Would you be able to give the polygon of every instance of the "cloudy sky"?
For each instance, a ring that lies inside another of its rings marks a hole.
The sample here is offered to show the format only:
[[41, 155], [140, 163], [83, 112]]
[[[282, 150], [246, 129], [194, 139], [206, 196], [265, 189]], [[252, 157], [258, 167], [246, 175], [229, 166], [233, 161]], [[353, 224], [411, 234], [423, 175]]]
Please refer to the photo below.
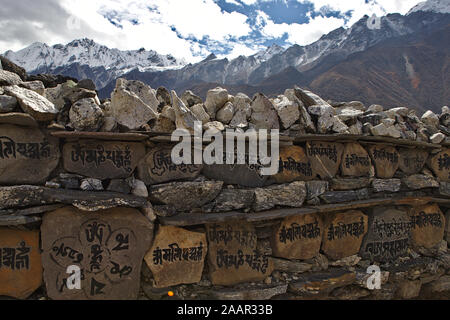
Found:
[[53, 45], [59, 43], [65, 44], [77, 38], [89, 38], [107, 46], [125, 50], [142, 48], [151, 49], [163, 54], [170, 54], [191, 62], [199, 61], [210, 53], [231, 58], [241, 55], [250, 55], [274, 43], [286, 47], [293, 44], [305, 45], [315, 41], [325, 34], [339, 27], [348, 27], [366, 14], [380, 16], [396, 12], [404, 14], [421, 0], [132, 0], [0, 0], [0, 53], [9, 50], [19, 50], [37, 41]]

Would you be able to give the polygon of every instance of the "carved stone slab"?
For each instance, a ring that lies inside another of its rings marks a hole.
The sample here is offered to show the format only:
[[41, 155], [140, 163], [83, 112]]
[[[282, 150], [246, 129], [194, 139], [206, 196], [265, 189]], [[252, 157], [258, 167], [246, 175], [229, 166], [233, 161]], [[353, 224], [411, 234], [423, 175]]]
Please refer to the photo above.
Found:
[[126, 178], [131, 175], [139, 162], [145, 156], [145, 149], [144, 144], [135, 142], [126, 142], [94, 140], [81, 140], [77, 142], [69, 142], [64, 145], [63, 150], [63, 157], [64, 169], [69, 172], [75, 173], [94, 178], [101, 179], [111, 179]]
[[154, 287], [162, 288], [182, 284], [196, 283], [201, 280], [203, 269], [208, 247], [207, 248], [206, 234], [197, 232], [191, 232], [181, 228], [170, 226], [160, 226], [151, 249], [145, 256], [145, 260], [153, 275], [156, 283]]
[[[44, 215], [41, 231], [42, 243], [42, 261], [44, 269], [44, 279], [48, 295], [51, 299], [64, 300], [68, 299], [95, 300], [111, 300], [136, 299], [139, 289], [140, 272], [143, 259], [151, 245], [153, 226], [138, 210], [127, 208], [118, 208], [99, 211], [92, 213], [86, 213], [73, 207], [64, 207]], [[68, 266], [78, 266], [81, 271], [81, 284], [80, 289], [69, 289], [66, 280], [74, 274], [67, 273]]]
[[443, 240], [445, 227], [445, 217], [437, 204], [426, 205], [417, 207], [413, 207], [409, 213], [412, 223], [411, 240], [412, 247], [429, 249], [437, 245]]
[[0, 284], [0, 296], [8, 296], [19, 299], [25, 299], [42, 285], [42, 266], [39, 245], [39, 231], [22, 231], [5, 228], [0, 228]]
[[323, 226], [323, 222], [319, 215], [315, 214], [306, 214], [304, 215], [294, 216], [284, 219], [280, 226], [274, 230], [271, 241], [274, 256], [289, 259], [310, 259], [318, 255], [319, 253], [322, 240]]
[[307, 157], [305, 152], [303, 148], [298, 146], [286, 146], [280, 148], [279, 170], [277, 174], [272, 177], [278, 183], [287, 183], [300, 180], [305, 181], [311, 180], [315, 178], [315, 176], [312, 169], [310, 160]]
[[347, 143], [344, 147], [343, 156], [341, 164], [341, 172], [343, 176], [351, 176], [356, 177], [365, 176], [369, 176], [371, 165], [370, 157], [367, 152], [360, 144], [356, 143]]
[[207, 225], [207, 236], [209, 245], [208, 250], [208, 258], [209, 274], [211, 282], [215, 285], [232, 285], [244, 282], [261, 281], [271, 274], [273, 270], [273, 264], [269, 257], [263, 254], [257, 250], [257, 236], [253, 225], [244, 221], [233, 222]]
[[357, 254], [360, 250], [363, 238], [367, 232], [368, 226], [368, 217], [360, 211], [355, 210], [341, 213], [337, 213], [328, 220], [323, 235], [323, 240], [322, 249], [325, 254], [333, 260], [337, 260]]
[[428, 158], [428, 154], [427, 150], [418, 148], [400, 148], [399, 151], [400, 158], [399, 159], [399, 169], [406, 174], [410, 175], [419, 173], [422, 169], [426, 162]]
[[45, 182], [50, 173], [57, 167], [60, 156], [58, 139], [46, 136], [39, 130], [35, 128], [23, 127], [8, 125], [0, 125], [0, 184], [37, 184]]
[[398, 257], [406, 254], [408, 248], [410, 243], [411, 225], [411, 221], [406, 212], [392, 208], [375, 207], [369, 215], [368, 232], [365, 237], [360, 252], [360, 256], [371, 261], [378, 261], [382, 262], [395, 260]]
[[172, 162], [171, 155], [172, 148], [168, 147], [159, 147], [150, 151], [139, 163], [138, 168], [139, 178], [147, 184], [155, 184], [179, 180], [192, 179], [197, 177], [200, 173], [202, 169], [203, 165], [184, 165], [186, 164], [176, 165]]
[[312, 168], [314, 173], [320, 176], [322, 179], [333, 178], [335, 177], [339, 169], [341, 163], [344, 145], [339, 143], [319, 142], [308, 142], [306, 145], [306, 152], [309, 159], [310, 159]]
[[435, 175], [442, 181], [446, 182], [450, 182], [450, 149], [448, 148], [429, 158], [429, 165]]
[[374, 145], [369, 148], [369, 153], [373, 163], [375, 167], [376, 175], [379, 178], [385, 179], [389, 179], [393, 177], [399, 166], [399, 154], [395, 148], [381, 145]]

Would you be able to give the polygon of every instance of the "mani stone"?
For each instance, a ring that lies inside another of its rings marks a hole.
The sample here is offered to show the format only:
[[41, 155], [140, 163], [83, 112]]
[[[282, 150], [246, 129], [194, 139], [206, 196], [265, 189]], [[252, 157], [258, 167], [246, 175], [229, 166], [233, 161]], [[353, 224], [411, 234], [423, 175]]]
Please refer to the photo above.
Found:
[[257, 236], [254, 226], [250, 223], [243, 221], [235, 221], [226, 223], [206, 225], [208, 244], [208, 262], [209, 276], [213, 285], [222, 285], [226, 286], [241, 283], [257, 281], [261, 281], [267, 278], [273, 272], [273, 264], [270, 257], [258, 251], [257, 246]]
[[363, 238], [367, 232], [368, 228], [368, 217], [360, 211], [355, 210], [347, 212], [337, 213], [327, 220], [323, 235], [323, 239], [322, 250], [326, 256], [334, 260], [338, 260], [355, 255], [359, 252]]
[[289, 184], [277, 185], [271, 186], [264, 188], [259, 188], [255, 189], [255, 199], [254, 210], [258, 212], [259, 211], [267, 210], [271, 209], [276, 206], [301, 207], [305, 201], [307, 193], [306, 189], [306, 185], [304, 181], [296, 181]]
[[150, 186], [149, 189], [150, 200], [154, 203], [158, 203], [172, 206], [179, 211], [189, 210], [202, 207], [205, 204], [215, 199], [221, 191], [223, 185], [223, 181], [205, 181], [201, 182], [175, 182]]
[[360, 144], [356, 143], [347, 143], [344, 147], [343, 156], [341, 164], [341, 172], [343, 176], [359, 177], [364, 176], [369, 176], [370, 173], [371, 163], [369, 156], [367, 152]]
[[450, 148], [447, 148], [442, 151], [431, 157], [430, 157], [428, 165], [432, 170], [435, 175], [442, 181], [446, 182], [450, 182]]
[[202, 165], [185, 164], [177, 165], [172, 162], [171, 151], [173, 150], [169, 147], [160, 147], [153, 149], [139, 162], [138, 167], [139, 179], [145, 182], [144, 183], [149, 185], [162, 183], [170, 181], [195, 179], [200, 173], [202, 169]]
[[170, 226], [160, 226], [150, 251], [145, 255], [145, 260], [155, 279], [155, 288], [161, 288], [184, 284], [197, 283], [201, 281], [204, 264], [208, 248], [205, 233], [191, 232], [181, 228]]
[[16, 98], [19, 104], [24, 111], [29, 114], [38, 121], [50, 121], [55, 119], [58, 110], [53, 103], [48, 100], [44, 97], [34, 91], [23, 88], [21, 88], [16, 85], [8, 87], [4, 87], [5, 93]]
[[279, 227], [274, 229], [271, 240], [273, 252], [274, 256], [287, 259], [300, 259], [305, 260], [313, 258], [319, 254], [324, 228], [321, 217], [316, 214], [306, 214], [303, 215], [288, 217], [284, 219]]
[[371, 261], [386, 262], [393, 261], [398, 257], [406, 254], [410, 243], [410, 237], [411, 221], [406, 212], [392, 208], [381, 207], [377, 207], [372, 209], [369, 215], [368, 227], [368, 231], [363, 241], [359, 255], [363, 258]]
[[305, 181], [314, 179], [313, 171], [311, 167], [311, 162], [307, 157], [303, 148], [298, 146], [288, 146], [280, 148], [279, 163], [279, 169], [277, 174], [272, 177], [278, 183], [287, 183], [299, 180]]
[[389, 179], [393, 177], [398, 168], [399, 164], [399, 155], [397, 151], [394, 147], [390, 147], [378, 145], [374, 145], [369, 148], [369, 153], [375, 168], [376, 174], [377, 177], [383, 179]]
[[206, 178], [214, 180], [218, 180], [222, 181], [226, 184], [239, 185], [246, 187], [261, 187], [265, 185], [267, 180], [269, 176], [265, 176], [260, 174], [261, 165], [254, 164], [235, 164], [231, 165], [227, 164], [213, 164], [211, 165], [204, 165], [202, 173]]
[[308, 142], [306, 145], [306, 149], [307, 155], [311, 163], [312, 168], [314, 173], [318, 175], [323, 179], [334, 178], [338, 171], [341, 163], [344, 145], [339, 143], [317, 142]]
[[36, 290], [42, 285], [42, 269], [41, 256], [39, 246], [39, 230], [27, 231], [23, 231], [6, 228], [0, 228], [0, 250], [2, 254], [0, 269], [0, 296], [7, 296], [19, 299], [26, 299]]
[[411, 233], [411, 243], [414, 248], [419, 249], [423, 248], [426, 249], [430, 249], [439, 244], [444, 237], [445, 225], [445, 217], [437, 204], [423, 205], [425, 206], [414, 207], [410, 210], [409, 215], [411, 219], [412, 226]]
[[68, 142], [63, 147], [63, 164], [66, 171], [97, 179], [111, 179], [126, 178], [131, 175], [141, 159], [145, 156], [145, 144], [134, 142], [105, 141], [95, 140], [81, 140], [76, 142]]
[[[139, 291], [141, 266], [144, 256], [151, 245], [153, 234], [153, 226], [137, 209], [125, 208], [117, 208], [86, 213], [73, 207], [64, 207], [44, 215], [41, 227], [42, 247], [42, 262], [44, 270], [44, 278], [48, 296], [53, 300], [129, 300], [136, 299]], [[68, 266], [76, 266], [80, 268], [81, 274], [81, 288], [69, 290], [67, 286], [67, 281], [70, 276], [67, 272]]]
[[7, 125], [0, 125], [0, 130], [1, 134], [0, 141], [0, 184], [37, 184], [44, 183], [52, 171], [57, 167], [60, 156], [58, 139], [45, 136], [39, 129]]
[[426, 162], [428, 158], [428, 152], [424, 149], [419, 149], [415, 148], [411, 149], [407, 148], [399, 148], [399, 169], [406, 174], [410, 175], [419, 173], [422, 169]]

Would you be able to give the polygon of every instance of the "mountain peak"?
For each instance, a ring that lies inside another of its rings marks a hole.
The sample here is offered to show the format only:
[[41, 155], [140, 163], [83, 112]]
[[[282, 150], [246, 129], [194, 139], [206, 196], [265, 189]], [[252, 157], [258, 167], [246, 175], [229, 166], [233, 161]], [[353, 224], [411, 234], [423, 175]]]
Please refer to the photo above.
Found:
[[449, 14], [450, 12], [450, 0], [429, 0], [420, 3], [413, 7], [407, 14], [408, 15], [414, 12], [423, 11], [429, 11], [437, 13]]

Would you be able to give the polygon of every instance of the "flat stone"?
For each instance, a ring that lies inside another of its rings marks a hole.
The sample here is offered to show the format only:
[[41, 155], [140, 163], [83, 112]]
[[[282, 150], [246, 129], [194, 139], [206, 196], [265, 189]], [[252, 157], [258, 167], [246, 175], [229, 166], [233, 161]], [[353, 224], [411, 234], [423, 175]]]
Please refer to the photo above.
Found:
[[449, 182], [450, 182], [450, 148], [447, 148], [433, 156], [430, 157], [428, 161], [428, 165], [436, 176], [442, 181]]
[[324, 229], [323, 236], [322, 250], [327, 257], [334, 260], [338, 260], [355, 255], [359, 252], [363, 238], [367, 232], [368, 228], [368, 217], [360, 211], [355, 210], [336, 214], [331, 217], [329, 217]]
[[110, 179], [127, 178], [133, 173], [139, 162], [145, 156], [145, 148], [144, 144], [135, 142], [104, 141], [98, 140], [81, 140], [77, 142], [69, 142], [63, 145], [63, 161], [64, 169], [69, 172], [83, 175], [88, 177], [100, 179]]
[[44, 183], [50, 174], [58, 164], [60, 156], [58, 140], [52, 137], [47, 137], [39, 129], [7, 125], [0, 125], [0, 131], [2, 136], [0, 139], [0, 184], [35, 184]]
[[374, 145], [369, 148], [369, 153], [375, 168], [377, 178], [388, 179], [393, 177], [399, 166], [399, 154], [394, 147], [390, 147], [379, 145]]
[[369, 186], [370, 182], [369, 178], [363, 178], [335, 178], [331, 180], [331, 189], [337, 191], [345, 191], [357, 189], [365, 188]]
[[256, 130], [263, 129], [279, 129], [280, 127], [278, 115], [271, 101], [266, 97], [262, 94], [256, 94], [251, 104], [252, 113], [250, 122], [254, 125]]
[[268, 180], [269, 176], [260, 174], [260, 170], [263, 166], [256, 164], [235, 164], [231, 165], [223, 164], [215, 164], [211, 165], [204, 165], [202, 173], [206, 178], [214, 180], [218, 180], [222, 181], [226, 184], [239, 185], [246, 187], [261, 187], [265, 185], [267, 180]]
[[212, 294], [215, 299], [222, 300], [256, 300], [260, 301], [265, 300], [269, 300], [275, 296], [281, 295], [286, 293], [288, 285], [284, 284], [285, 285], [281, 285], [259, 288], [250, 288], [230, 290], [226, 289], [222, 289], [219, 291], [214, 291]]
[[117, 79], [116, 86], [111, 96], [111, 108], [114, 116], [118, 123], [126, 127], [131, 130], [135, 130], [149, 122], [151, 120], [157, 118], [157, 110], [159, 103], [150, 87], [139, 81], [131, 81], [123, 79]]
[[370, 157], [367, 152], [360, 144], [356, 143], [347, 143], [344, 147], [343, 156], [341, 166], [341, 172], [343, 176], [359, 177], [362, 176], [369, 176], [371, 165]]
[[369, 194], [368, 189], [364, 188], [364, 189], [344, 191], [330, 191], [323, 194], [319, 196], [320, 199], [329, 204], [332, 203], [340, 203], [352, 201], [362, 200], [369, 199]]
[[259, 188], [255, 189], [255, 199], [254, 210], [258, 212], [271, 209], [276, 206], [298, 207], [302, 206], [306, 198], [307, 193], [306, 188], [305, 182], [301, 181], [297, 181], [289, 184], [271, 186], [264, 188]]
[[410, 175], [419, 173], [422, 169], [426, 162], [428, 158], [428, 151], [424, 149], [416, 148], [399, 148], [399, 169], [406, 174]]
[[406, 255], [410, 242], [411, 222], [406, 212], [392, 208], [376, 207], [369, 213], [368, 232], [363, 241], [360, 252], [360, 256], [364, 259], [368, 259], [371, 261], [377, 261], [381, 262], [392, 261], [401, 256]]
[[148, 185], [162, 183], [170, 181], [195, 179], [200, 173], [204, 165], [187, 165], [183, 164], [179, 165], [175, 165], [172, 161], [171, 153], [173, 148], [167, 147], [158, 147], [153, 149], [138, 163], [138, 177]]
[[437, 182], [435, 178], [429, 175], [421, 174], [416, 174], [408, 176], [402, 178], [402, 183], [405, 185], [410, 189], [415, 190], [427, 188], [437, 188], [439, 187], [439, 183]]
[[42, 269], [41, 256], [39, 246], [39, 231], [23, 231], [6, 228], [0, 228], [0, 247], [2, 254], [2, 261], [0, 271], [0, 296], [7, 296], [19, 299], [26, 299], [36, 290], [42, 285]]
[[401, 184], [401, 180], [399, 179], [374, 179], [372, 182], [372, 186], [375, 192], [397, 192], [400, 190]]
[[22, 83], [22, 79], [16, 74], [12, 72], [0, 69], [0, 86], [7, 86], [14, 85], [18, 85]]
[[[44, 270], [44, 278], [48, 296], [53, 300], [128, 300], [137, 299], [140, 285], [140, 276], [142, 261], [151, 244], [153, 233], [153, 226], [137, 209], [119, 208], [95, 212], [87, 214], [72, 207], [66, 207], [45, 214], [41, 228], [42, 244], [42, 262]], [[73, 265], [78, 266], [81, 270], [81, 289], [69, 290], [67, 286], [67, 267]]]
[[288, 291], [302, 296], [307, 296], [320, 294], [324, 294], [328, 293], [337, 288], [346, 286], [351, 284], [355, 282], [356, 278], [355, 273], [343, 270], [336, 270], [331, 272], [325, 273], [318, 273], [312, 274], [308, 276], [301, 276], [299, 281], [289, 283]]
[[251, 209], [254, 202], [255, 198], [254, 190], [242, 189], [223, 189], [217, 197], [211, 202], [205, 206], [206, 212], [224, 212], [236, 210], [247, 209]]
[[16, 98], [19, 103], [20, 107], [27, 113], [29, 113], [32, 117], [38, 121], [50, 121], [55, 119], [58, 110], [53, 103], [49, 101], [44, 97], [33, 91], [23, 88], [13, 85], [15, 86], [4, 87], [5, 93]]
[[439, 187], [439, 193], [442, 195], [450, 197], [450, 182], [440, 182]]
[[33, 91], [43, 96], [45, 95], [45, 87], [42, 81], [36, 80], [32, 81], [28, 81], [20, 83], [19, 86]]
[[145, 260], [155, 280], [155, 288], [161, 288], [184, 284], [197, 283], [201, 281], [204, 264], [208, 249], [205, 233], [191, 232], [181, 228], [170, 226], [160, 226], [154, 240], [152, 247], [145, 256]]
[[274, 230], [271, 239], [272, 247], [274, 256], [287, 259], [301, 259], [303, 260], [310, 259], [318, 255], [322, 241], [323, 227], [323, 223], [321, 217], [316, 214], [306, 214], [304, 215], [294, 216], [286, 218], [282, 221], [280, 226]]
[[303, 273], [308, 271], [311, 270], [313, 265], [309, 263], [295, 261], [289, 260], [284, 259], [272, 258], [272, 261], [274, 266], [274, 270], [276, 270], [282, 272], [299, 273]]
[[209, 245], [208, 250], [208, 262], [209, 276], [213, 285], [223, 285], [225, 286], [248, 282], [261, 281], [271, 274], [273, 270], [273, 264], [268, 256], [263, 254], [257, 250], [257, 236], [253, 225], [244, 221], [237, 221], [219, 224], [210, 224], [206, 225], [207, 231], [207, 237]]
[[328, 181], [308, 181], [307, 183], [306, 181], [307, 191], [307, 200], [310, 200], [320, 196], [329, 190], [329, 185]]
[[18, 103], [16, 98], [10, 96], [4, 95], [0, 95], [0, 113], [4, 113], [11, 112], [15, 109]]
[[426, 205], [412, 208], [409, 213], [412, 222], [411, 237], [411, 244], [416, 250], [420, 252], [420, 249], [431, 249], [440, 243], [444, 237], [445, 225], [445, 217], [437, 204]]
[[338, 171], [341, 164], [342, 156], [344, 148], [344, 145], [339, 143], [317, 142], [307, 142], [306, 147], [306, 153], [310, 161], [313, 172], [319, 176], [323, 179], [334, 178]]
[[22, 126], [36, 128], [38, 127], [38, 122], [30, 115], [26, 113], [3, 113], [5, 114], [0, 114], [0, 124], [6, 124]]
[[277, 174], [272, 177], [277, 183], [287, 183], [300, 180], [304, 181], [311, 180], [315, 178], [315, 176], [312, 169], [311, 162], [307, 157], [305, 151], [302, 147], [298, 146], [286, 146], [280, 148], [279, 155], [279, 169]]
[[316, 105], [327, 104], [323, 99], [316, 94], [310, 91], [300, 88], [297, 86], [295, 86], [294, 89], [298, 98], [304, 103], [306, 107], [313, 106], [311, 105]]
[[[215, 199], [221, 191], [223, 185], [223, 181], [205, 181], [201, 182], [175, 182], [150, 186], [149, 189], [150, 199], [152, 202], [174, 206], [179, 211], [190, 210], [196, 208], [200, 208], [205, 204]], [[179, 200], [183, 198], [183, 202]]]

